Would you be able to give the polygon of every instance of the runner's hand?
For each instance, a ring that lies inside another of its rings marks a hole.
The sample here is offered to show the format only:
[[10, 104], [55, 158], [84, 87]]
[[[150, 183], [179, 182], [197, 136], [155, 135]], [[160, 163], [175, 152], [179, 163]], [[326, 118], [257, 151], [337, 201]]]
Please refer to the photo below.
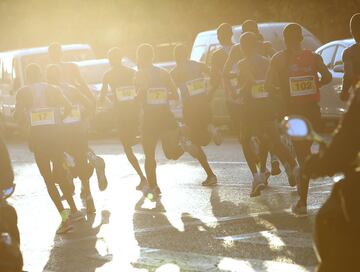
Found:
[[340, 95], [340, 99], [345, 102], [349, 100], [350, 95], [349, 91], [342, 91]]

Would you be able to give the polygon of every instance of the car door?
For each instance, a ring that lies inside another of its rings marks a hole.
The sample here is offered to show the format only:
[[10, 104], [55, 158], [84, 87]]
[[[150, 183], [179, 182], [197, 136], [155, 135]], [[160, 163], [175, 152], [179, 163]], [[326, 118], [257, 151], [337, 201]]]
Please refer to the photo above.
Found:
[[[320, 90], [321, 97], [320, 102], [321, 112], [323, 117], [332, 117], [336, 115], [337, 99], [337, 95], [335, 91], [334, 90], [334, 85], [333, 85], [335, 81], [333, 80], [332, 82], [327, 85], [323, 86]], [[333, 63], [337, 47], [338, 46], [334, 44], [324, 48], [323, 50], [319, 52], [324, 62], [324, 63], [328, 68], [333, 75]]]
[[[330, 90], [333, 92], [332, 98], [334, 99], [330, 102], [334, 103], [331, 105], [335, 112], [335, 115], [339, 117], [347, 111], [348, 103], [344, 102], [340, 99], [340, 95], [342, 88], [342, 81], [344, 73], [343, 68], [343, 63], [342, 58], [343, 53], [346, 48], [345, 46], [341, 45], [340, 44], [337, 48], [334, 58], [333, 62], [334, 64], [332, 70], [333, 79], [331, 85], [334, 87]], [[342, 68], [342, 69], [334, 69], [335, 67], [340, 68]]]

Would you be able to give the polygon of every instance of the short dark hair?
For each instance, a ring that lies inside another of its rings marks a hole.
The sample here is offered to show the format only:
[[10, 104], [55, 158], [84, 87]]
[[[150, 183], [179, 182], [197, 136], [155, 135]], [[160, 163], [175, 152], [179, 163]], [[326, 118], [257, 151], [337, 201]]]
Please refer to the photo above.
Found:
[[300, 25], [295, 23], [291, 23], [287, 25], [286, 26], [283, 31], [283, 34], [285, 42], [287, 45], [291, 44], [295, 44], [300, 43], [303, 39], [302, 29]]
[[50, 59], [54, 60], [58, 60], [61, 59], [62, 55], [62, 48], [60, 43], [56, 42], [52, 43], [51, 43], [48, 48], [48, 52]]
[[217, 29], [217, 36], [220, 43], [225, 42], [226, 42], [232, 38], [233, 34], [232, 26], [230, 24], [226, 23], [221, 23]]
[[257, 23], [255, 20], [246, 20], [242, 25], [242, 29], [243, 33], [247, 32], [251, 32], [256, 34], [260, 32], [259, 31]]
[[38, 64], [34, 63], [30, 63], [30, 64], [26, 66], [25, 75], [26, 73], [26, 80], [29, 81], [39, 81], [42, 79], [42, 75], [41, 68]]

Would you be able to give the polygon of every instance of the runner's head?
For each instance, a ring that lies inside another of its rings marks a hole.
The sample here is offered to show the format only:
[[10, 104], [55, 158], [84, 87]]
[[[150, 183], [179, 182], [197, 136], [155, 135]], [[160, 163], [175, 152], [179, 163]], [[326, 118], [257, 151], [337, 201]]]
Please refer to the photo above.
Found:
[[227, 45], [231, 45], [232, 43], [233, 30], [231, 25], [227, 23], [222, 23], [217, 29], [217, 37], [221, 45], [225, 46]]
[[114, 47], [109, 50], [107, 55], [111, 66], [116, 66], [121, 64], [123, 56], [121, 49], [117, 47]]
[[46, 77], [47, 81], [51, 84], [55, 84], [56, 85], [60, 83], [61, 81], [61, 70], [59, 66], [57, 65], [49, 65], [46, 70]]
[[49, 57], [51, 62], [56, 63], [61, 62], [62, 56], [62, 48], [60, 43], [53, 43], [48, 47], [48, 51]]
[[300, 25], [295, 23], [290, 23], [284, 28], [283, 33], [285, 43], [288, 49], [289, 48], [299, 47], [303, 39], [302, 29]]
[[249, 56], [254, 54], [256, 51], [258, 40], [255, 34], [251, 32], [247, 32], [243, 34], [242, 34], [240, 38], [240, 42], [241, 48], [245, 56]]
[[243, 33], [250, 32], [255, 34], [258, 40], [263, 40], [263, 37], [260, 33], [258, 27], [257, 22], [253, 20], [246, 20], [242, 25], [242, 31]]
[[41, 69], [39, 65], [34, 63], [30, 63], [26, 68], [26, 71], [25, 71], [27, 83], [30, 84], [38, 83], [42, 81], [42, 76]]
[[182, 44], [178, 44], [174, 49], [174, 56], [176, 63], [181, 63], [187, 60], [188, 58], [188, 52], [186, 46]]
[[137, 63], [139, 68], [149, 65], [151, 65], [154, 59], [154, 49], [152, 45], [148, 44], [144, 43], [146, 44], [141, 44], [137, 49]]
[[353, 15], [350, 21], [350, 30], [353, 37], [358, 44], [360, 41], [360, 13], [357, 13]]

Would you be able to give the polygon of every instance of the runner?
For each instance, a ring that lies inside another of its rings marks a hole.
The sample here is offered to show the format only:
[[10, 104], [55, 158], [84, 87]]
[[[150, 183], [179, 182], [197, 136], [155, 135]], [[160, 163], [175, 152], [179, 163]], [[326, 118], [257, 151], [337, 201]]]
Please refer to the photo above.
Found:
[[[286, 170], [289, 180], [290, 185], [295, 186], [296, 182], [299, 177], [299, 167], [287, 148], [281, 141], [276, 119], [276, 108], [269, 94], [264, 87], [264, 81], [267, 70], [269, 66], [269, 60], [258, 53], [257, 47], [258, 39], [254, 33], [247, 32], [241, 35], [240, 40], [241, 47], [244, 57], [237, 65], [239, 86], [241, 86], [239, 94], [235, 95], [239, 101], [242, 119], [241, 122], [242, 130], [242, 145], [245, 158], [253, 175], [253, 182], [250, 197], [254, 197], [260, 195], [260, 191], [267, 185], [266, 164], [267, 151], [270, 150], [280, 158]], [[251, 144], [252, 137], [257, 137], [260, 141], [260, 153], [263, 157], [260, 160], [260, 170], [257, 166], [258, 160]]]
[[[288, 115], [300, 115], [307, 118], [312, 124], [316, 130], [320, 131], [321, 119], [320, 108], [318, 104], [320, 100], [320, 95], [319, 88], [324, 85], [329, 83], [332, 78], [331, 74], [320, 56], [310, 51], [301, 48], [301, 43], [303, 39], [302, 28], [297, 24], [291, 23], [286, 26], [283, 32], [286, 48], [285, 50], [279, 52], [273, 56], [266, 79], [265, 89], [274, 95], [279, 97], [282, 102], [283, 106], [282, 110]], [[303, 178], [298, 186], [298, 191], [300, 195], [300, 199], [293, 205], [292, 210], [295, 215], [307, 215], [307, 199], [309, 180]], [[311, 153], [312, 141], [296, 141], [294, 144], [299, 163], [302, 165], [307, 156]], [[319, 79], [318, 74], [322, 77]]]
[[[76, 220], [82, 217], [81, 213], [78, 211], [72, 196], [72, 191], [71, 184], [67, 177], [64, 167], [64, 153], [63, 153], [60, 134], [61, 130], [61, 120], [70, 113], [71, 106], [66, 98], [62, 95], [61, 90], [53, 86], [43, 82], [40, 67], [36, 64], [30, 64], [26, 69], [26, 79], [28, 84], [19, 90], [17, 94], [16, 101], [15, 117], [17, 120], [26, 119], [29, 127], [29, 148], [34, 154], [36, 163], [47, 187], [48, 192], [52, 200], [61, 216], [62, 221], [57, 231], [58, 234], [65, 233], [73, 229], [72, 220]], [[57, 182], [69, 205], [71, 210], [70, 214], [63, 206], [61, 202], [59, 192], [54, 182]], [[61, 108], [64, 108], [64, 114], [59, 113]]]
[[148, 183], [151, 191], [156, 199], [161, 193], [157, 183], [156, 170], [156, 161], [155, 154], [156, 146], [159, 140], [162, 142], [162, 147], [166, 157], [172, 160], [177, 160], [184, 152], [179, 143], [179, 130], [175, 118], [170, 109], [169, 100], [178, 100], [178, 95], [175, 87], [168, 72], [153, 65], [154, 51], [153, 47], [148, 44], [141, 44], [137, 50], [137, 56], [138, 70], [135, 75], [135, 84], [138, 95], [137, 97], [141, 101], [143, 109], [142, 132], [142, 143], [145, 155], [145, 170]]
[[63, 120], [62, 137], [64, 141], [64, 149], [74, 160], [75, 166], [73, 169], [73, 177], [79, 177], [82, 183], [82, 191], [81, 196], [85, 203], [88, 214], [96, 211], [89, 185], [89, 180], [93, 173], [93, 167], [88, 162], [87, 156], [88, 148], [86, 125], [82, 122], [88, 112], [92, 112], [92, 104], [79, 90], [67, 83], [61, 82], [61, 68], [57, 65], [50, 65], [46, 71], [47, 81], [52, 84], [60, 88], [65, 96], [70, 102], [72, 105], [72, 112]]
[[133, 80], [134, 80], [135, 71], [122, 65], [122, 51], [118, 48], [112, 48], [108, 53], [108, 57], [111, 67], [109, 71], [104, 74], [102, 88], [99, 99], [100, 104], [103, 103], [109, 90], [109, 86], [112, 93], [114, 113], [115, 113], [117, 120], [119, 137], [128, 160], [140, 178], [140, 182], [136, 189], [141, 191], [147, 183], [146, 179], [141, 169], [138, 161], [131, 147], [136, 144], [139, 131], [140, 119], [140, 104], [135, 100], [136, 96], [136, 92]]
[[207, 146], [213, 137], [215, 144], [221, 144], [221, 137], [212, 123], [212, 115], [207, 84], [205, 76], [208, 76], [210, 72], [206, 65], [201, 63], [189, 60], [188, 57], [185, 46], [179, 44], [174, 50], [174, 55], [176, 62], [176, 66], [170, 73], [173, 80], [179, 89], [180, 91], [183, 104], [183, 119], [187, 129], [189, 129], [190, 140], [195, 146], [197, 150], [195, 158], [198, 160], [208, 176], [202, 184], [204, 186], [212, 186], [217, 184], [217, 178], [210, 167], [205, 154], [201, 146]]
[[[76, 64], [62, 61], [62, 49], [60, 43], [52, 43], [48, 48], [48, 52], [51, 64], [55, 64], [60, 66], [62, 75], [62, 81], [70, 84], [77, 87], [93, 104], [93, 108], [96, 109], [96, 100], [94, 96], [88, 87], [85, 81], [82, 77], [79, 69]], [[105, 163], [103, 159], [95, 154], [93, 150], [90, 147], [88, 150], [88, 159], [92, 166], [95, 168], [98, 180], [99, 188], [103, 192], [107, 187], [107, 179], [105, 173]]]
[[350, 47], [344, 50], [342, 59], [344, 64], [344, 72], [342, 88], [341, 97], [342, 101], [348, 101], [350, 97], [350, 91], [351, 87], [354, 90], [360, 86], [356, 85], [359, 84], [360, 78], [360, 18], [360, 13], [358, 13], [353, 15], [350, 21], [350, 30], [353, 37], [356, 43]]
[[238, 107], [237, 108], [235, 104], [230, 94], [231, 94], [232, 87], [230, 82], [223, 80], [223, 71], [224, 65], [228, 57], [230, 50], [233, 45], [232, 40], [233, 33], [231, 25], [226, 23], [222, 23], [217, 29], [217, 37], [221, 46], [219, 49], [215, 50], [212, 56], [210, 61], [211, 65], [210, 72], [210, 86], [211, 86], [209, 95], [211, 100], [216, 90], [221, 86], [223, 86], [225, 90], [227, 108], [231, 119], [232, 127], [238, 137], [240, 134], [240, 130], [239, 125], [240, 123], [238, 119], [239, 115], [237, 111]]
[[[270, 42], [266, 42], [260, 32], [257, 25], [256, 21], [252, 20], [246, 20], [242, 25], [242, 29], [243, 33], [249, 32], [255, 34], [258, 41], [257, 46], [256, 44], [257, 53], [265, 57], [269, 58], [274, 55], [275, 51]], [[234, 71], [234, 68], [239, 61], [244, 57], [241, 47], [240, 43], [234, 45], [231, 49], [228, 57], [224, 66], [224, 80], [227, 81], [231, 80], [236, 83], [231, 84], [237, 89], [236, 76], [236, 68]], [[281, 172], [280, 165], [278, 159], [270, 152], [271, 160], [271, 175], [279, 175]], [[267, 156], [260, 154], [258, 155], [266, 160], [267, 160]], [[261, 152], [267, 152], [265, 149]], [[260, 164], [264, 164], [261, 161]]]

